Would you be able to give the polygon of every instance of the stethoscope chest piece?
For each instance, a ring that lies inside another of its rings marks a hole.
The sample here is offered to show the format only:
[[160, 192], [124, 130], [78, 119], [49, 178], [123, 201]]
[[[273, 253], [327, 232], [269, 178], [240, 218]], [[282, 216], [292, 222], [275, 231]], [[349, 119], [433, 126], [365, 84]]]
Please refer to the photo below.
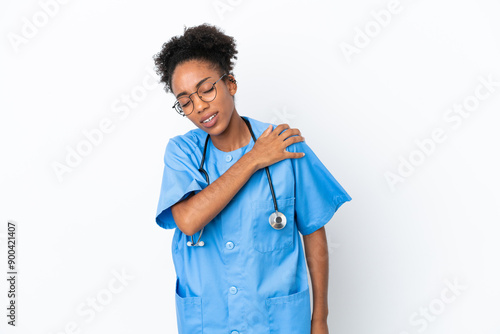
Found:
[[275, 211], [270, 215], [269, 220], [270, 225], [275, 229], [279, 230], [284, 228], [286, 225], [286, 217], [281, 212], [277, 211]]

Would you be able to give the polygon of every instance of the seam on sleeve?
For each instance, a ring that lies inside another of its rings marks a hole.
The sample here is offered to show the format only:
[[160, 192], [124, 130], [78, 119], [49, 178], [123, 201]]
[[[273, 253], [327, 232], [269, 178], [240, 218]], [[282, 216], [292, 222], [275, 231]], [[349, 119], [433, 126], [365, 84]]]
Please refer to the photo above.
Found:
[[179, 136], [177, 136], [172, 138], [172, 141], [179, 149], [187, 154], [194, 154], [194, 152], [189, 145], [186, 145], [189, 152], [185, 152], [187, 151], [181, 147], [181, 144], [180, 146], [178, 142], [177, 144], [177, 140], [173, 139]]
[[351, 200], [352, 198], [348, 195], [347, 195], [341, 194], [343, 195], [339, 195], [335, 196], [335, 200], [329, 208], [329, 209], [325, 214], [325, 215], [316, 221], [318, 221], [315, 225], [310, 226], [301, 232], [302, 235], [307, 235], [312, 233], [328, 223], [341, 205]]

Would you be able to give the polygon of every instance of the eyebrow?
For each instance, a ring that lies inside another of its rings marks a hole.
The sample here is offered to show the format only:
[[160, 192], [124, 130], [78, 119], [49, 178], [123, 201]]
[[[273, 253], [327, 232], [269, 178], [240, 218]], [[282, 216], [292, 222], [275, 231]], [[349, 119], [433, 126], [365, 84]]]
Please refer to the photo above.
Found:
[[[210, 76], [203, 79], [196, 85], [196, 89], [198, 89], [203, 82], [210, 78], [210, 77]], [[176, 98], [178, 98], [182, 95], [184, 95], [189, 94], [185, 91], [183, 92], [182, 92], [176, 95]]]

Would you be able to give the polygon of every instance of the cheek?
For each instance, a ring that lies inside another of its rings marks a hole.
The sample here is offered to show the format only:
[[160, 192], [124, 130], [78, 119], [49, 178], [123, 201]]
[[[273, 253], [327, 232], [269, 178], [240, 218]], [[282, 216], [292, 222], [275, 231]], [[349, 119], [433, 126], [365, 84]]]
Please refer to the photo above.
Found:
[[227, 108], [230, 108], [234, 106], [234, 101], [232, 95], [229, 94], [229, 92], [225, 92], [220, 95], [222, 96], [218, 96], [218, 104]]

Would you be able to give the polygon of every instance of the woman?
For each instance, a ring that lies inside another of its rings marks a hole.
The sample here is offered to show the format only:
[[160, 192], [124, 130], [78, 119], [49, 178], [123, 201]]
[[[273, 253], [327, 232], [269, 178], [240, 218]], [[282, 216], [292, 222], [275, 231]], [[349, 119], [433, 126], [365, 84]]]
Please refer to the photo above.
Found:
[[[204, 24], [184, 30], [183, 36], [171, 38], [153, 58], [167, 92], [173, 93], [176, 98], [174, 109], [195, 124], [197, 128], [169, 139], [164, 156], [164, 170], [156, 220], [159, 226], [167, 229], [175, 228], [172, 244], [172, 255], [177, 276], [175, 290], [178, 333], [328, 333], [327, 318], [328, 254], [324, 226], [342, 204], [352, 199], [306, 144], [299, 130], [286, 124], [274, 125], [239, 115], [233, 101], [238, 86], [232, 71], [237, 52], [234, 39], [213, 26]], [[304, 237], [304, 244], [313, 290], [313, 307], [312, 318], [306, 261], [299, 231]]]

